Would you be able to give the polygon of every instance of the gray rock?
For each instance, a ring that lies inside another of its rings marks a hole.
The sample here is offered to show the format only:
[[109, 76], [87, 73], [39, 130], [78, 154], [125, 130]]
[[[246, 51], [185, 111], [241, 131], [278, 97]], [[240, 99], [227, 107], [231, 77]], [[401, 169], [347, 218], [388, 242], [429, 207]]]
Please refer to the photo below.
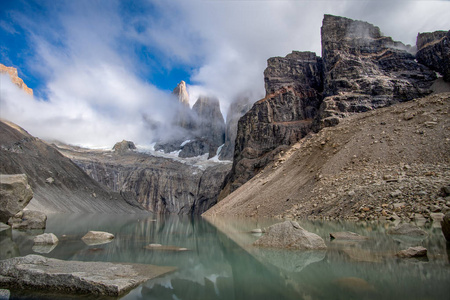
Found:
[[369, 238], [352, 232], [333, 232], [335, 233], [330, 233], [330, 237], [331, 239], [342, 240], [350, 240], [355, 241], [366, 240]]
[[405, 250], [402, 250], [397, 253], [396, 252], [396, 256], [403, 258], [423, 257], [427, 256], [427, 249], [423, 247], [419, 246], [415, 247], [411, 247]]
[[0, 286], [8, 288], [22, 289], [27, 288], [37, 291], [57, 293], [74, 294], [88, 294], [100, 296], [107, 296], [118, 297], [142, 283], [152, 278], [157, 277], [175, 270], [173, 267], [165, 267], [149, 265], [112, 263], [106, 262], [94, 262], [66, 261], [55, 259], [47, 258], [37, 255], [30, 255], [23, 257], [18, 257], [0, 261]]
[[88, 245], [98, 245], [107, 243], [111, 242], [114, 238], [114, 235], [110, 233], [106, 232], [98, 231], [89, 231], [87, 234], [82, 237], [83, 242], [84, 242]]
[[251, 232], [252, 233], [259, 234], [263, 233], [263, 230], [259, 228], [254, 228], [256, 229], [252, 229]]
[[0, 222], [6, 223], [10, 218], [25, 208], [30, 201], [33, 197], [33, 192], [30, 185], [28, 184], [28, 180], [26, 174], [18, 174], [12, 175], [0, 174]]
[[38, 211], [26, 210], [21, 213], [9, 219], [8, 224], [14, 229], [46, 229], [46, 223], [47, 217], [45, 213]]
[[393, 235], [399, 235], [418, 236], [425, 236], [429, 235], [423, 230], [418, 227], [411, 224], [405, 223], [401, 224], [397, 226], [388, 230], [387, 233]]
[[130, 141], [122, 140], [122, 141], [117, 143], [113, 146], [113, 150], [118, 154], [124, 154], [128, 152], [136, 149], [136, 147], [134, 143]]
[[6, 289], [0, 289], [0, 300], [6, 300], [10, 299], [10, 291]]
[[327, 248], [323, 239], [319, 236], [304, 229], [295, 221], [287, 221], [275, 224], [267, 228], [265, 235], [255, 241], [253, 245], [257, 246], [273, 248], [281, 248], [303, 250], [323, 250]]
[[441, 225], [442, 231], [447, 242], [450, 242], [450, 212], [448, 213], [446, 213], [446, 214], [441, 222]]
[[57, 244], [59, 240], [58, 239], [53, 233], [45, 233], [34, 237], [34, 244], [47, 244], [52, 245]]

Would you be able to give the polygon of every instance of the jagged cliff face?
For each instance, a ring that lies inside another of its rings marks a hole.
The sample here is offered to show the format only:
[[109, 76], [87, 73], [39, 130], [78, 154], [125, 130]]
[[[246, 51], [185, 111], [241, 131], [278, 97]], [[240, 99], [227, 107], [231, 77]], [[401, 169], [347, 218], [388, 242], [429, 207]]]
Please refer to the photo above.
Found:
[[239, 120], [237, 134], [233, 166], [224, 191], [228, 193], [233, 191], [250, 179], [270, 162], [282, 151], [305, 136], [311, 129], [320, 104], [322, 80], [321, 68], [322, 63], [321, 59], [311, 52], [294, 52], [284, 57], [269, 58], [267, 68], [264, 73], [265, 77], [266, 97], [256, 102], [250, 110]]
[[110, 189], [121, 194], [126, 199], [140, 203], [147, 210], [159, 214], [169, 213], [178, 214], [201, 214], [216, 203], [220, 188], [225, 176], [230, 170], [230, 164], [213, 164], [205, 166], [190, 165], [171, 159], [149, 155], [132, 151], [122, 152], [108, 152], [89, 150], [71, 149], [66, 147], [59, 150], [73, 161], [90, 176], [98, 182]]
[[438, 31], [431, 33], [420, 33], [417, 38], [417, 60], [421, 63], [442, 74], [445, 81], [450, 82], [450, 30], [446, 32], [444, 31]]
[[423, 65], [416, 62], [414, 55], [407, 51], [411, 49], [400, 42], [395, 42], [390, 38], [382, 35], [379, 28], [368, 23], [329, 15], [325, 15], [321, 32], [322, 38], [322, 55], [324, 63], [324, 98], [319, 116], [323, 126], [335, 125], [339, 120], [338, 118], [344, 117], [351, 113], [367, 111], [424, 96], [432, 92], [430, 88], [436, 77], [435, 73]]
[[18, 76], [18, 72], [16, 68], [12, 67], [8, 67], [2, 64], [0, 64], [0, 73], [8, 74], [12, 82], [25, 91], [28, 95], [33, 95], [33, 90], [26, 85], [22, 79]]
[[[312, 130], [317, 131], [324, 127], [338, 125], [340, 118], [424, 96], [432, 92], [430, 88], [437, 77], [434, 71], [417, 61], [412, 48], [382, 35], [379, 28], [368, 23], [329, 15], [325, 15], [321, 32], [322, 38], [322, 59], [313, 53], [295, 51], [283, 58], [279, 57], [270, 58], [264, 74], [266, 97], [253, 105], [252, 109], [239, 120], [232, 172], [227, 177], [221, 198], [234, 191], [274, 160], [289, 146], [301, 139]], [[449, 69], [445, 56], [448, 51], [448, 35], [436, 34], [419, 40], [424, 40], [419, 48], [428, 66], [444, 65], [443, 69]]]
[[178, 99], [180, 105], [175, 116], [175, 134], [156, 144], [155, 149], [164, 151], [166, 153], [179, 151], [179, 157], [185, 158], [199, 156], [205, 154], [209, 154], [209, 158], [215, 156], [218, 148], [224, 143], [225, 133], [225, 123], [220, 108], [220, 104], [217, 98], [211, 97], [200, 96], [192, 108], [189, 107], [189, 98], [184, 80], [174, 89], [173, 93]]

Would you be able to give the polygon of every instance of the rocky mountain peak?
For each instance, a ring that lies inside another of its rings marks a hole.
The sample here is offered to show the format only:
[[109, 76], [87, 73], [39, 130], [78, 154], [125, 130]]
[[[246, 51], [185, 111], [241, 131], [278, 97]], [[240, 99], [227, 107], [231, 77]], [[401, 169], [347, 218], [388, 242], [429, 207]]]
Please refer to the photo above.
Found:
[[186, 84], [184, 81], [180, 81], [180, 82], [175, 88], [172, 93], [173, 95], [177, 96], [180, 103], [187, 107], [189, 107], [189, 96], [186, 88]]
[[18, 76], [18, 72], [16, 68], [12, 67], [8, 67], [2, 64], [0, 64], [0, 73], [4, 74], [8, 74], [12, 82], [25, 91], [28, 95], [33, 95], [33, 90], [26, 85], [22, 79]]
[[200, 96], [192, 108], [193, 112], [196, 114], [197, 120], [198, 135], [209, 140], [215, 149], [224, 143], [225, 127], [225, 122], [222, 114], [220, 108], [220, 103], [218, 99], [214, 97]]

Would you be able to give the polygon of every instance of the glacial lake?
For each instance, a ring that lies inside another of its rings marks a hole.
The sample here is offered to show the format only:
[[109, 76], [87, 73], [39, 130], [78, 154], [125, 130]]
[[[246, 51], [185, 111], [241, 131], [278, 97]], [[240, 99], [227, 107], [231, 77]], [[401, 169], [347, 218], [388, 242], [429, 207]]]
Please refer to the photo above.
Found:
[[[169, 299], [173, 300], [204, 299], [250, 300], [281, 299], [447, 299], [450, 294], [450, 249], [443, 236], [440, 227], [430, 225], [424, 228], [430, 235], [422, 239], [387, 235], [386, 231], [393, 223], [371, 223], [299, 221], [301, 226], [325, 239], [328, 251], [299, 251], [260, 249], [251, 245], [259, 236], [250, 233], [250, 229], [266, 227], [280, 220], [255, 220], [213, 219], [209, 221], [198, 217], [131, 215], [95, 215], [59, 214], [48, 216], [46, 232], [55, 234], [61, 241], [53, 250], [33, 248], [33, 235], [28, 232], [7, 229], [0, 232], [1, 259], [30, 254], [39, 254], [49, 257], [67, 260], [119, 262], [149, 264], [177, 267], [177, 271], [144, 283], [119, 299]], [[90, 230], [110, 231], [116, 237], [111, 243], [88, 246], [80, 238]], [[400, 250], [419, 245], [428, 249], [428, 259], [400, 259], [393, 255]], [[329, 240], [329, 232], [350, 231], [370, 237], [368, 241], [358, 242]], [[18, 294], [12, 290], [11, 299], [81, 299], [73, 296], [45, 296], [28, 293]], [[151, 243], [182, 247], [188, 251], [168, 251], [145, 249]]]

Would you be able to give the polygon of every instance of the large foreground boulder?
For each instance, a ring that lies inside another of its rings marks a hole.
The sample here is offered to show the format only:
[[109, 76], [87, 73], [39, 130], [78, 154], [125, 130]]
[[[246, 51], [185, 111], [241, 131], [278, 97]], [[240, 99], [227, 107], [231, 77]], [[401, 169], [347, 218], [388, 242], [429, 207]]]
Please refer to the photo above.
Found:
[[450, 212], [446, 213], [446, 214], [441, 222], [442, 231], [447, 241], [450, 242]]
[[26, 174], [16, 174], [12, 175], [0, 174], [0, 222], [6, 223], [10, 218], [22, 210], [30, 201], [33, 197], [33, 193], [28, 181]]
[[46, 225], [47, 215], [39, 211], [26, 210], [17, 214], [8, 221], [8, 224], [14, 229], [21, 229], [25, 230], [32, 229], [45, 229]]
[[253, 244], [256, 246], [268, 247], [275, 248], [281, 248], [301, 250], [322, 250], [327, 248], [323, 239], [319, 236], [304, 229], [295, 221], [287, 221], [270, 226], [267, 230], [266, 234], [259, 239]]
[[73, 294], [86, 294], [117, 297], [134, 288], [145, 281], [175, 270], [175, 267], [169, 267], [135, 264], [127, 264], [103, 262], [91, 262], [69, 261], [47, 258], [37, 255], [30, 255], [23, 257], [17, 257], [0, 261], [0, 286], [11, 289], [29, 289], [46, 292]]

